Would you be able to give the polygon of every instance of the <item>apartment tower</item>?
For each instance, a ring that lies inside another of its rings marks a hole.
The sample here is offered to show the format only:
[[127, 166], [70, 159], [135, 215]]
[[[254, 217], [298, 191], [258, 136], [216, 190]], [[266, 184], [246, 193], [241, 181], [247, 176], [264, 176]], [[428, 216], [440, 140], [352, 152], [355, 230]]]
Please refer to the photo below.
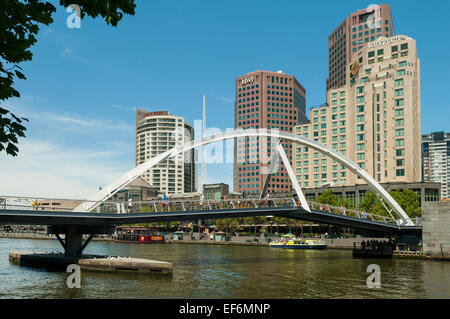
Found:
[[441, 199], [450, 199], [450, 133], [438, 132], [434, 132], [422, 136], [422, 152], [423, 174], [423, 182], [437, 182], [441, 183]]
[[[191, 125], [185, 122], [184, 118], [172, 115], [165, 111], [149, 112], [137, 109], [136, 112], [136, 166], [141, 164], [160, 154], [194, 139], [194, 131]], [[196, 192], [197, 176], [196, 165], [194, 161], [194, 150], [177, 155], [176, 157], [162, 162], [146, 172], [142, 177], [145, 181], [157, 189], [162, 193], [177, 194]]]
[[347, 81], [347, 75], [346, 71], [355, 54], [370, 42], [374, 41], [380, 37], [384, 37], [388, 38], [394, 36], [394, 26], [389, 5], [381, 4], [383, 5], [372, 5], [365, 9], [359, 10], [351, 14], [330, 34], [328, 39], [329, 47], [329, 76], [326, 83], [327, 90], [344, 86]]

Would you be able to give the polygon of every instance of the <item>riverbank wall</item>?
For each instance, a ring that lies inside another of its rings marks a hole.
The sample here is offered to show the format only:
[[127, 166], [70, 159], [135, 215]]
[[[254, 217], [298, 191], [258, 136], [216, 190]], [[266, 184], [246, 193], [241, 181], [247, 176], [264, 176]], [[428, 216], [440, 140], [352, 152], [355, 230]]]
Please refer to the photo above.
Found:
[[423, 251], [427, 258], [445, 260], [450, 260], [450, 202], [445, 202], [425, 202], [423, 209], [423, 229], [422, 233], [423, 247]]

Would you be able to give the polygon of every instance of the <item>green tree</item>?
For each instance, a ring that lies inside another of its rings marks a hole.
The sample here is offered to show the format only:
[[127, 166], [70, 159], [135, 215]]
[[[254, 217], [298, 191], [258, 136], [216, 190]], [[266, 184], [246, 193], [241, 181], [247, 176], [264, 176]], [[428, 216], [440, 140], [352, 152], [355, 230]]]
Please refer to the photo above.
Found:
[[[46, 25], [53, 23], [52, 15], [57, 10], [51, 3], [39, 0], [0, 0], [0, 102], [12, 98], [19, 98], [20, 94], [14, 87], [15, 79], [21, 79], [25, 81], [26, 77], [19, 64], [27, 61], [31, 61], [33, 56], [30, 48], [36, 43], [41, 24]], [[110, 25], [115, 27], [125, 14], [135, 15], [135, 6], [134, 0], [77, 0], [76, 3], [80, 8], [81, 19], [87, 15], [94, 18], [100, 16]], [[18, 152], [18, 137], [25, 137], [26, 128], [22, 125], [26, 118], [17, 116], [8, 110], [0, 106], [0, 152], [5, 151], [8, 155], [17, 156]], [[75, 1], [72, 0], [59, 0], [60, 6], [67, 7]]]
[[380, 215], [385, 216], [389, 216], [389, 214], [387, 213], [379, 199], [374, 192], [368, 192], [361, 203], [359, 205], [359, 211], [364, 211], [368, 213]]
[[333, 206], [337, 206], [339, 203], [339, 198], [334, 194], [332, 190], [328, 190], [321, 193], [317, 198], [316, 196], [315, 202], [323, 204], [327, 204]]
[[[411, 190], [406, 189], [402, 191], [389, 191], [390, 194], [398, 204], [399, 204], [409, 217], [413, 218], [417, 217], [421, 217], [421, 209], [419, 200], [419, 196]], [[369, 213], [385, 216], [390, 216], [379, 199], [374, 192], [370, 192], [366, 194], [364, 199], [359, 206], [359, 210], [363, 210]], [[390, 209], [391, 209], [389, 205], [385, 205]]]
[[390, 194], [404, 210], [409, 217], [413, 218], [422, 216], [422, 214], [419, 197], [416, 193], [408, 189], [401, 191], [391, 191]]

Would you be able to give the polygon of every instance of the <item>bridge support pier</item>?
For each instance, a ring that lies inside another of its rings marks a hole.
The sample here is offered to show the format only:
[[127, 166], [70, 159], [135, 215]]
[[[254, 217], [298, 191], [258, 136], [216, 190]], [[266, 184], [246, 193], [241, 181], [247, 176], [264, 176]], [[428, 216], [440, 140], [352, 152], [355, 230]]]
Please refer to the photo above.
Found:
[[[60, 226], [49, 226], [47, 230], [48, 234], [54, 234], [64, 249], [64, 253], [66, 257], [80, 257], [85, 249], [92, 239], [95, 234], [115, 234], [115, 226], [91, 226], [63, 225]], [[83, 234], [89, 234], [88, 238], [83, 244]], [[65, 235], [65, 239], [64, 240], [60, 237], [61, 233]]]

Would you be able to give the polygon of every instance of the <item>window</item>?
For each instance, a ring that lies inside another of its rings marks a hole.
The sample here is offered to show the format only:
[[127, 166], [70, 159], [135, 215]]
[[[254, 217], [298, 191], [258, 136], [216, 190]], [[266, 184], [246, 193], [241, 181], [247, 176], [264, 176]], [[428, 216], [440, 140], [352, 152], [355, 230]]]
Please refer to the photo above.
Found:
[[395, 85], [396, 87], [401, 86], [405, 85], [404, 84], [404, 83], [403, 79], [398, 79], [396, 80], [395, 81]]
[[395, 90], [395, 96], [403, 96], [404, 90], [402, 89], [399, 89]]
[[401, 50], [405, 50], [408, 49], [408, 43], [403, 43], [405, 44], [401, 44]]
[[404, 116], [404, 110], [402, 109], [399, 109], [395, 110], [395, 116]]
[[396, 100], [395, 101], [395, 106], [403, 106], [404, 104], [404, 100], [402, 99], [398, 99]]
[[397, 169], [396, 172], [396, 176], [399, 177], [405, 176], [405, 169]]
[[397, 139], [399, 140], [395, 140], [396, 147], [397, 146], [404, 146], [404, 139]]
[[362, 106], [357, 106], [356, 110], [357, 108], [357, 112], [364, 112], [364, 105], [360, 105]]
[[365, 144], [357, 144], [357, 149], [358, 151], [362, 151], [365, 150]]
[[405, 154], [405, 153], [404, 149], [397, 149], [396, 152], [396, 156], [404, 156]]
[[403, 126], [404, 126], [404, 119], [398, 119], [396, 120], [395, 121], [395, 125], [396, 127]]
[[375, 56], [375, 51], [371, 51], [368, 53], [368, 57], [371, 58]]
[[358, 122], [364, 122], [365, 118], [365, 116], [363, 115], [357, 115], [356, 120]]
[[357, 94], [363, 94], [364, 92], [364, 86], [360, 86], [362, 87], [357, 87], [356, 92], [357, 90]]
[[396, 129], [395, 132], [395, 136], [397, 137], [401, 136], [404, 136], [404, 129]]

